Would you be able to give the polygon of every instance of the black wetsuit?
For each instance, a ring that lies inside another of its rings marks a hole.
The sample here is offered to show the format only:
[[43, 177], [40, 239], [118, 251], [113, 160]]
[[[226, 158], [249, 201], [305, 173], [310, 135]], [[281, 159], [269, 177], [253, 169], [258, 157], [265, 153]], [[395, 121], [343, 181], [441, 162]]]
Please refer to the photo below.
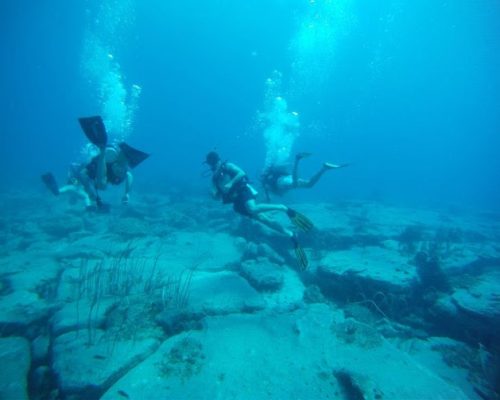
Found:
[[220, 185], [224, 183], [224, 177], [228, 175], [231, 180], [236, 176], [236, 172], [227, 168], [225, 161], [215, 173], [212, 179], [212, 181], [219, 195], [221, 195], [224, 204], [232, 203], [234, 211], [245, 216], [251, 216], [247, 209], [246, 202], [257, 197], [248, 185], [249, 179], [245, 176], [239, 181], [234, 184], [228, 193], [224, 193], [221, 189]]

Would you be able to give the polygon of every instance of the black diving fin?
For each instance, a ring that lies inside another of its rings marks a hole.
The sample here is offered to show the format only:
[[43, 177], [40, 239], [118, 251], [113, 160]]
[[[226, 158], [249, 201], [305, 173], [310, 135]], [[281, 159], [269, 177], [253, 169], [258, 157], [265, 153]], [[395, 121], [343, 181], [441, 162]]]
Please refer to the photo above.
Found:
[[130, 168], [134, 168], [141, 163], [150, 156], [149, 154], [136, 149], [124, 142], [123, 142], [119, 144], [120, 148], [127, 160], [130, 167]]
[[50, 192], [56, 196], [60, 194], [58, 185], [53, 174], [49, 172], [42, 175], [41, 176], [42, 181], [45, 185], [50, 191]]
[[292, 223], [302, 230], [306, 232], [310, 231], [314, 226], [312, 222], [304, 215], [288, 207], [287, 214], [290, 219]]
[[81, 127], [89, 141], [95, 145], [101, 148], [105, 147], [107, 145], [108, 137], [105, 126], [101, 117], [99, 116], [93, 116], [91, 117], [84, 117], [78, 119]]

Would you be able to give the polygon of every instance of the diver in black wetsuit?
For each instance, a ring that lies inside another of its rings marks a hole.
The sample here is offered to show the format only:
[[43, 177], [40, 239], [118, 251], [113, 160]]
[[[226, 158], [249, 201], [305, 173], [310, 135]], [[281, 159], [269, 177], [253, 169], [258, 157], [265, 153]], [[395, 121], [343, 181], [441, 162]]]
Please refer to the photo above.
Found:
[[124, 183], [125, 190], [122, 199], [122, 204], [127, 204], [129, 200], [129, 195], [133, 180], [133, 176], [129, 167], [127, 158], [119, 146], [107, 146], [100, 149], [99, 154], [92, 159], [88, 164], [84, 166], [80, 172], [80, 179], [90, 197], [96, 201], [98, 208], [100, 200], [98, 193], [99, 190], [105, 190], [108, 184], [117, 186]]
[[214, 197], [222, 199], [224, 204], [232, 203], [234, 211], [240, 214], [256, 220], [274, 230], [288, 237], [292, 240], [299, 264], [302, 269], [306, 268], [308, 264], [306, 256], [303, 250], [300, 246], [297, 240], [296, 234], [268, 216], [265, 212], [274, 211], [281, 211], [286, 213], [293, 223], [304, 231], [308, 231], [314, 227], [311, 221], [301, 214], [282, 204], [257, 204], [256, 199], [257, 191], [250, 185], [247, 176], [245, 172], [235, 164], [225, 161], [221, 161], [220, 157], [216, 152], [212, 151], [207, 154], [205, 163], [208, 164], [212, 172], [212, 181], [214, 189]]
[[122, 198], [122, 203], [127, 204], [129, 200], [129, 193], [133, 179], [130, 169], [134, 168], [150, 156], [148, 154], [134, 148], [123, 142], [116, 145], [108, 145], [108, 137], [104, 123], [100, 116], [79, 118], [80, 124], [89, 141], [99, 148], [99, 154], [90, 161], [81, 172], [81, 179], [85, 190], [96, 203], [97, 208], [104, 208], [97, 191], [106, 189], [107, 184], [118, 185], [125, 181], [125, 192]]
[[127, 204], [129, 200], [129, 194], [133, 180], [131, 170], [148, 158], [148, 154], [134, 148], [123, 142], [113, 145], [108, 145], [108, 136], [102, 118], [98, 116], [79, 118], [80, 124], [89, 141], [99, 149], [99, 153], [87, 164], [73, 164], [69, 176], [68, 183], [60, 189], [53, 175], [49, 172], [42, 175], [42, 181], [55, 196], [64, 193], [73, 193], [84, 199], [88, 210], [105, 211], [109, 210], [109, 205], [102, 203], [98, 191], [106, 189], [108, 184], [117, 185], [124, 183], [125, 192], [122, 198], [122, 203]]

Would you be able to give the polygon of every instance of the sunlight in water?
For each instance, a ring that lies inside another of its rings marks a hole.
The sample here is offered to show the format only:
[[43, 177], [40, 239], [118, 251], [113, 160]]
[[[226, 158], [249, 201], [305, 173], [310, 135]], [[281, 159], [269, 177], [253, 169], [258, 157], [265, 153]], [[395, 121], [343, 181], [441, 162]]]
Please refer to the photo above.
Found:
[[266, 155], [265, 166], [278, 165], [282, 165], [287, 163], [295, 140], [298, 135], [300, 126], [298, 113], [288, 111], [288, 105], [286, 100], [281, 96], [282, 76], [280, 72], [275, 70], [270, 78], [266, 79], [266, 88], [264, 104], [264, 111], [260, 116], [260, 121], [264, 129], [263, 134], [266, 146]]
[[113, 140], [120, 141], [127, 139], [131, 132], [134, 118], [137, 110], [141, 87], [135, 84], [127, 87], [121, 67], [117, 60], [116, 54], [120, 48], [134, 22], [135, 9], [133, 0], [105, 0], [100, 6], [96, 17], [91, 17], [89, 12], [89, 21], [85, 37], [82, 55], [82, 68], [86, 79], [97, 97], [100, 107], [99, 112], [102, 116], [109, 134]]
[[291, 93], [295, 96], [310, 95], [318, 97], [334, 70], [337, 51], [341, 38], [350, 32], [355, 21], [353, 7], [354, 0], [309, 0], [306, 13], [299, 23], [299, 27], [295, 36], [291, 42], [290, 49], [292, 61]]

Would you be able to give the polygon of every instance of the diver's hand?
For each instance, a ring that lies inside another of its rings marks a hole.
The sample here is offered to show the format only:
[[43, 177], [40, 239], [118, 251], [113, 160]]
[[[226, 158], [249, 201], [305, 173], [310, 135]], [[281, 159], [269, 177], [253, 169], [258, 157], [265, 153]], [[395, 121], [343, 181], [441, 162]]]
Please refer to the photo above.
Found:
[[124, 196], [122, 198], [122, 203], [123, 205], [127, 205], [129, 202], [129, 194], [124, 194]]

